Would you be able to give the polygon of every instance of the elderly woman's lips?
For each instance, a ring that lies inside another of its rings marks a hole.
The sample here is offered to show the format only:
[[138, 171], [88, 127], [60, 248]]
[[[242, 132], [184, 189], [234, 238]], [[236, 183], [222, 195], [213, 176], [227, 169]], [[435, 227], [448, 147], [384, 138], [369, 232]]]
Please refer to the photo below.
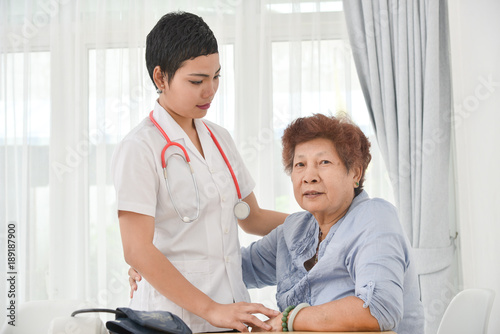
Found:
[[303, 196], [309, 198], [313, 198], [321, 195], [324, 194], [320, 192], [316, 192], [310, 191], [312, 192], [307, 192], [303, 193]]

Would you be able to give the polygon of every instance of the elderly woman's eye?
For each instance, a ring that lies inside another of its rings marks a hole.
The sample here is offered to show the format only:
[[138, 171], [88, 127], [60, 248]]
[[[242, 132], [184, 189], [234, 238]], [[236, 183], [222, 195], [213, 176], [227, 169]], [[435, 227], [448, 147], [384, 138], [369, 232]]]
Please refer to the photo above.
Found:
[[330, 164], [331, 162], [327, 160], [323, 160], [319, 163], [324, 164]]
[[298, 163], [295, 163], [294, 167], [301, 167], [305, 165], [301, 162], [296, 162]]

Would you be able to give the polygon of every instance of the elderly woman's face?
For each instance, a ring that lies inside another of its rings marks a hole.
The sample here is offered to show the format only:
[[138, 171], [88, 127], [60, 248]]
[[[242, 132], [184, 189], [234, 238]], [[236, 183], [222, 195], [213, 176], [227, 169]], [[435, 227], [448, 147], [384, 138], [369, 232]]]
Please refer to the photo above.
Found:
[[339, 218], [343, 216], [349, 207], [354, 197], [354, 190], [355, 184], [359, 179], [359, 168], [352, 168], [348, 173], [345, 166], [340, 158], [332, 141], [323, 138], [320, 138], [299, 144], [295, 148], [292, 172], [291, 175], [295, 197], [299, 205], [304, 209], [310, 212], [315, 216], [319, 223], [328, 223], [337, 217]]

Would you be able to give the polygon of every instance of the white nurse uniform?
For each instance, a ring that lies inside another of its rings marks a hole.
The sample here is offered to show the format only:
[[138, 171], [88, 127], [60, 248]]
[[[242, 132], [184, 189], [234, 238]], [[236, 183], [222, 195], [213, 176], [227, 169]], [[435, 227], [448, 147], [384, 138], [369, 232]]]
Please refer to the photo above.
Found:
[[[172, 140], [184, 146], [188, 152], [198, 186], [200, 201], [200, 217], [192, 223], [184, 223], [179, 217], [174, 208], [165, 183], [161, 162], [161, 153], [166, 141], [150, 119], [146, 118], [121, 141], [114, 153], [112, 167], [118, 210], [129, 211], [151, 216], [155, 218], [154, 244], [191, 283], [215, 301], [224, 304], [251, 300], [242, 279], [241, 257], [237, 223], [233, 210], [234, 205], [238, 199], [234, 183], [227, 166], [206, 128], [200, 119], [194, 121], [203, 150], [204, 159], [183, 130], [165, 110], [156, 102], [153, 113], [154, 118]], [[139, 284], [129, 307], [139, 310], [165, 310], [180, 316], [194, 332], [221, 331], [203, 319], [181, 308], [162, 295], [144, 279]], [[231, 164], [240, 186], [242, 199], [248, 196], [253, 190], [255, 183], [245, 166], [230, 135], [224, 128], [205, 120], [220, 144]], [[177, 175], [169, 170], [169, 183], [178, 209], [192, 216], [196, 213], [196, 201], [192, 191], [192, 181], [190, 177]], [[166, 159], [173, 153], [181, 153], [180, 149], [174, 147], [167, 150], [165, 154]]]

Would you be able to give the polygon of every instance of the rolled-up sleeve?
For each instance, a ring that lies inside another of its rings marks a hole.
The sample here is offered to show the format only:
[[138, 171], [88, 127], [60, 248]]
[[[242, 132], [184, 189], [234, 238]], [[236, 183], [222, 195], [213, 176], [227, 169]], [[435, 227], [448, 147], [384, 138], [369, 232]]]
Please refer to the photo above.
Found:
[[265, 236], [261, 239], [242, 249], [242, 259], [243, 279], [247, 288], [261, 288], [263, 287], [277, 284], [276, 275], [276, 265], [277, 249], [278, 245], [277, 240], [277, 236], [281, 227], [278, 227]]
[[408, 269], [409, 261], [409, 244], [403, 232], [395, 209], [382, 203], [378, 211], [382, 214], [365, 218], [366, 228], [362, 230], [354, 247], [349, 250], [349, 254], [346, 258], [348, 270], [355, 283], [355, 295], [364, 301], [364, 307], [369, 307], [371, 314], [378, 320], [381, 331], [394, 329], [402, 319], [404, 312], [404, 286], [405, 274]]

